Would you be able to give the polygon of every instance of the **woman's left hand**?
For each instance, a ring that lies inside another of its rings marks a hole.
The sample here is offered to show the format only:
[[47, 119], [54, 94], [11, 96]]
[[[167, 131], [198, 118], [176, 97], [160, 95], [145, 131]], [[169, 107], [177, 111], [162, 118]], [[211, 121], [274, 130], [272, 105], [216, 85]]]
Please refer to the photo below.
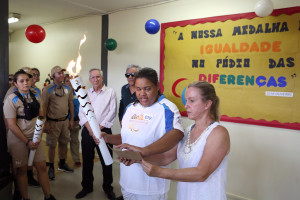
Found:
[[143, 148], [132, 145], [125, 143], [123, 143], [123, 144], [115, 146], [115, 148], [124, 149], [132, 151], [134, 151], [139, 152], [143, 157]]
[[157, 177], [158, 173], [158, 171], [159, 171], [161, 167], [154, 165], [144, 160], [142, 160], [142, 167], [145, 172], [146, 173], [148, 173], [146, 174], [153, 177]]
[[137, 163], [139, 162], [135, 160], [131, 160], [126, 158], [120, 157], [118, 157], [119, 161], [122, 162], [125, 166], [129, 166], [135, 163]]

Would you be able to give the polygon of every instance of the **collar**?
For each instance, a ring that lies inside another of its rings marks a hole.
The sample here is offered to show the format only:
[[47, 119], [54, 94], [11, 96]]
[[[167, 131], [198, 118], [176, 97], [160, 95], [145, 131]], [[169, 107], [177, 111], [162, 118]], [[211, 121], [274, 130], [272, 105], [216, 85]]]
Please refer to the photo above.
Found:
[[53, 85], [57, 88], [59, 89], [62, 88], [63, 84], [60, 86], [56, 85], [53, 80]]
[[28, 98], [29, 95], [30, 97], [30, 92], [29, 90], [27, 94], [19, 93], [23, 96], [22, 97]]
[[159, 102], [164, 99], [165, 99], [165, 95], [161, 94], [160, 95], [158, 99], [158, 103]]
[[[107, 88], [104, 83], [103, 86], [101, 89], [99, 93], [103, 92], [101, 91], [106, 91], [107, 89]], [[94, 93], [98, 93], [96, 92], [95, 91], [93, 87], [89, 89], [90, 91], [90, 92]]]
[[[159, 94], [158, 100], [151, 105], [147, 107], [149, 107], [157, 103], [158, 102], [159, 102], [164, 99], [165, 99], [165, 95], [161, 94]], [[132, 104], [140, 103], [138, 104], [144, 108], [147, 108], [143, 106], [142, 106], [139, 101], [138, 99]]]

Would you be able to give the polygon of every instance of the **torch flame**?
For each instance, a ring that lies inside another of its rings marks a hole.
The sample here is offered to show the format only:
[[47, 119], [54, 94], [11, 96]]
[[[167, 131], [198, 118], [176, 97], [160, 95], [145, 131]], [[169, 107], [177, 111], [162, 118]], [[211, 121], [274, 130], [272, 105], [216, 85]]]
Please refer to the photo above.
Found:
[[80, 47], [85, 43], [86, 39], [86, 35], [84, 34], [83, 38], [81, 39], [78, 51], [78, 55], [76, 63], [74, 60], [71, 60], [68, 65], [67, 70], [69, 73], [71, 77], [73, 77], [77, 76], [80, 72], [82, 67], [81, 66], [81, 62]]

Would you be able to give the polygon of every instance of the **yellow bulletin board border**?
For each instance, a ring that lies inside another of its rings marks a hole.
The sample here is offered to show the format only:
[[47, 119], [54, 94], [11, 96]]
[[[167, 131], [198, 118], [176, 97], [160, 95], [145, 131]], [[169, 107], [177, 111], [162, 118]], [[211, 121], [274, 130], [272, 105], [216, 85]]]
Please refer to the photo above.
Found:
[[[223, 22], [227, 20], [251, 19], [252, 19], [258, 16], [253, 12], [249, 13], [246, 13], [230, 15], [220, 16], [213, 17], [181, 21], [165, 23], [162, 23], [161, 26], [160, 60], [160, 90], [163, 94], [164, 90], [164, 85], [163, 85], [166, 74], [164, 72], [165, 68], [164, 64], [165, 56], [165, 30], [170, 27], [176, 27], [178, 26], [183, 27], [189, 25], [204, 24], [210, 22], [210, 23], [219, 22]], [[221, 116], [221, 121], [226, 121], [230, 122], [257, 125], [272, 127], [300, 130], [300, 123], [281, 123], [275, 120], [273, 121], [267, 121], [263, 119], [255, 120], [250, 118], [246, 119], [239, 117], [231, 117], [224, 115]], [[273, 16], [277, 16], [282, 14], [291, 15], [296, 13], [300, 13], [300, 6], [296, 7], [278, 9], [274, 10], [271, 15]], [[187, 116], [186, 110], [185, 112], [181, 112], [181, 116]], [[172, 87], [173, 93], [176, 94], [174, 86]], [[299, 29], [300, 31], [300, 26]]]

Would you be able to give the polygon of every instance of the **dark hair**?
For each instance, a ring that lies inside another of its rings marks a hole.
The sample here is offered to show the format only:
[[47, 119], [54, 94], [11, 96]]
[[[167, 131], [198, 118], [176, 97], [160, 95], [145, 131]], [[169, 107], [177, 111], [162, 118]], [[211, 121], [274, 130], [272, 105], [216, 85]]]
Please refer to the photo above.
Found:
[[33, 70], [35, 70], [39, 72], [40, 73], [39, 69], [35, 68], [30, 69]]
[[200, 90], [200, 94], [202, 97], [203, 102], [208, 102], [206, 101], [211, 100], [212, 102], [211, 109], [210, 107], [210, 112], [211, 118], [215, 121], [219, 121], [220, 116], [219, 111], [219, 99], [217, 95], [216, 94], [215, 89], [213, 85], [207, 82], [203, 81], [196, 81], [198, 82], [194, 82], [189, 85], [188, 88], [192, 87], [197, 88]]
[[17, 83], [18, 76], [22, 74], [24, 74], [28, 76], [29, 79], [30, 77], [28, 73], [27, 74], [24, 70], [21, 70], [17, 71], [14, 75], [14, 82]]
[[71, 79], [70, 75], [68, 74], [64, 74], [64, 83], [66, 79], [66, 78], [70, 78]]
[[135, 81], [139, 78], [145, 78], [151, 82], [156, 86], [158, 83], [158, 77], [157, 73], [154, 69], [150, 68], [146, 68], [148, 67], [140, 69], [135, 77], [136, 78]]

